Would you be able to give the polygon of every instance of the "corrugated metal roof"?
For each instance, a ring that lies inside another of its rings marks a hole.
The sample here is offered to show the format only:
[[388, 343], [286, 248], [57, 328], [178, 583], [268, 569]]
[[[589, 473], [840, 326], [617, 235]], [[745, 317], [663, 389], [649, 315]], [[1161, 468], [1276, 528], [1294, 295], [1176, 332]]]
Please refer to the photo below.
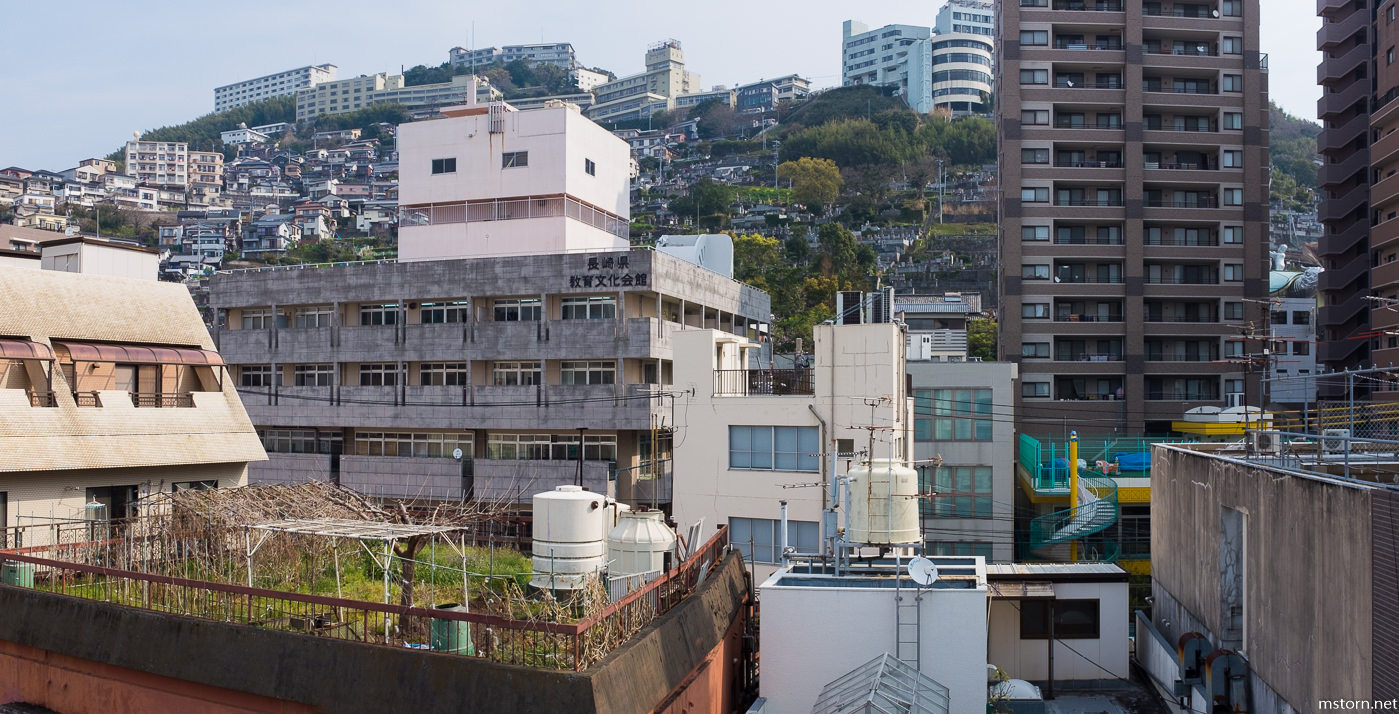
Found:
[[918, 302], [914, 303], [900, 302], [896, 299], [894, 307], [896, 312], [919, 313], [938, 313], [965, 314], [977, 311], [970, 303], [964, 302], [947, 303], [941, 302]]
[[1072, 575], [1076, 576], [1095, 575], [1123, 575], [1126, 571], [1114, 563], [987, 563], [986, 570], [988, 577], [1023, 577], [1028, 578]]

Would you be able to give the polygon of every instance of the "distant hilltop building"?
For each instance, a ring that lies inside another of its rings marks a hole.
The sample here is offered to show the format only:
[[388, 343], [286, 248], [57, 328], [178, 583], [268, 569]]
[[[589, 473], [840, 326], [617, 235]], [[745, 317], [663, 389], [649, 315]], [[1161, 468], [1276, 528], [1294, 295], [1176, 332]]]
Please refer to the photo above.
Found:
[[295, 95], [298, 90], [336, 79], [337, 67], [331, 64], [308, 66], [230, 84], [215, 88], [215, 112], [221, 112], [275, 96]]
[[671, 39], [659, 42], [649, 47], [645, 57], [646, 72], [617, 79], [595, 87], [596, 103], [589, 109], [589, 117], [595, 120], [612, 122], [643, 119], [656, 112], [674, 110], [678, 96], [700, 91], [701, 86], [700, 75], [685, 70], [684, 52], [679, 41]]
[[447, 82], [407, 86], [404, 75], [381, 73], [321, 83], [313, 87], [302, 88], [297, 94], [297, 122], [305, 121], [320, 115], [350, 113], [377, 103], [392, 103], [416, 110], [434, 110], [440, 107], [468, 103], [468, 91], [476, 91], [475, 101], [487, 102], [500, 96], [500, 92], [491, 87], [488, 78], [471, 75], [457, 75]]
[[895, 87], [911, 109], [926, 114], [942, 108], [956, 115], [987, 112], [993, 86], [994, 26], [991, 4], [982, 0], [952, 0], [938, 13], [936, 27], [895, 24], [873, 29], [858, 20], [848, 20], [842, 25], [842, 85], [870, 84]]
[[587, 92], [608, 81], [608, 75], [585, 68], [578, 61], [572, 43], [539, 43], [537, 44], [509, 45], [500, 48], [490, 47], [471, 50], [456, 46], [449, 51], [449, 62], [453, 68], [468, 67], [474, 73], [477, 68], [488, 67], [496, 63], [507, 64], [519, 60], [525, 60], [533, 64], [549, 64], [567, 71], [578, 87], [580, 91]]

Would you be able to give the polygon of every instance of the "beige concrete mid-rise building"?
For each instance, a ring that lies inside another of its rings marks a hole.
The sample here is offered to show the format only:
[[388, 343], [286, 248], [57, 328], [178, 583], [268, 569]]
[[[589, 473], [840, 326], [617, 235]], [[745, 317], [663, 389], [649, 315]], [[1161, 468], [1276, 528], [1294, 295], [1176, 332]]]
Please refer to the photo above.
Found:
[[645, 56], [646, 70], [642, 73], [620, 78], [594, 87], [595, 103], [589, 110], [588, 116], [594, 120], [611, 122], [643, 119], [658, 111], [675, 109], [677, 96], [700, 91], [701, 85], [700, 75], [686, 70], [684, 53], [678, 40], [665, 40], [649, 47]]
[[415, 110], [429, 111], [441, 107], [478, 101], [484, 103], [500, 96], [500, 92], [492, 87], [484, 76], [456, 75], [450, 81], [418, 85], [408, 85], [401, 74], [378, 73], [378, 74], [325, 82], [302, 89], [297, 93], [297, 121], [305, 121], [320, 115], [332, 115], [350, 113], [378, 103], [391, 103]]
[[190, 179], [189, 152], [188, 144], [184, 142], [150, 141], [136, 139], [126, 143], [125, 173], [139, 181], [157, 185], [187, 187]]
[[[266, 459], [258, 438], [188, 291], [181, 284], [0, 266], [0, 363], [0, 423], [5, 424], [3, 459], [0, 463], [0, 526], [32, 526], [55, 519], [82, 519], [96, 516], [117, 518], [131, 514], [134, 504], [145, 496], [174, 489], [246, 484], [248, 462]], [[44, 529], [37, 529], [24, 545], [34, 545]]]
[[1164, 434], [1185, 409], [1259, 402], [1259, 384], [1237, 360], [1262, 351], [1262, 343], [1243, 341], [1245, 327], [1265, 325], [1268, 288], [1268, 78], [1266, 56], [1259, 53], [1260, 0], [1226, 0], [1208, 3], [1120, 1], [1077, 3], [999, 0], [996, 77], [1001, 177], [1001, 358], [1020, 362], [1021, 397], [1015, 413], [1022, 431], [1059, 429], [1066, 411], [1084, 428]]
[[302, 88], [313, 87], [322, 82], [335, 81], [337, 74], [337, 66], [330, 64], [308, 66], [224, 85], [215, 89], [215, 111], [220, 112], [277, 96], [294, 95]]

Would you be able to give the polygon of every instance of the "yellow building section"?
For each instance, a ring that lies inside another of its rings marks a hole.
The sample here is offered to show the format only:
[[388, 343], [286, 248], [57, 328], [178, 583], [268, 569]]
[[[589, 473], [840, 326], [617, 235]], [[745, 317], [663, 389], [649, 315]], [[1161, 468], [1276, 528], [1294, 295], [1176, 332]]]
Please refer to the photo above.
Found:
[[1137, 488], [1119, 488], [1118, 493], [1118, 500], [1120, 504], [1149, 504], [1150, 500], [1150, 487], [1139, 487]]
[[[1211, 423], [1180, 421], [1172, 421], [1172, 431], [1200, 436], [1235, 436], [1242, 437], [1245, 433], [1245, 426], [1243, 422], [1231, 423]], [[1254, 424], [1258, 424], [1256, 418]]]
[[1144, 575], [1149, 576], [1151, 573], [1151, 564], [1149, 559], [1134, 560], [1120, 559], [1115, 563], [1132, 575]]

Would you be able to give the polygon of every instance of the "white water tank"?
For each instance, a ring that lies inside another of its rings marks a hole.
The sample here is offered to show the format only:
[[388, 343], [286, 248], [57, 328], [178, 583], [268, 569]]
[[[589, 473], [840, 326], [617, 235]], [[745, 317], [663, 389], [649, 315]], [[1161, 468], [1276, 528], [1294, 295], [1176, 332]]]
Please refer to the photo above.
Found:
[[607, 550], [606, 538], [614, 519], [614, 510], [604, 495], [587, 491], [576, 485], [563, 485], [552, 491], [535, 494], [533, 498], [533, 575], [530, 584], [540, 588], [572, 590], [584, 588], [589, 578], [603, 570]]
[[665, 554], [673, 550], [676, 539], [674, 531], [664, 523], [664, 514], [660, 511], [622, 513], [619, 517], [618, 524], [608, 535], [608, 570], [611, 577], [659, 571], [664, 568]]
[[885, 459], [875, 459], [871, 462], [852, 467], [849, 472], [849, 527], [846, 539], [852, 543], [877, 545], [918, 543], [921, 538], [917, 497], [917, 472], [900, 461]]

